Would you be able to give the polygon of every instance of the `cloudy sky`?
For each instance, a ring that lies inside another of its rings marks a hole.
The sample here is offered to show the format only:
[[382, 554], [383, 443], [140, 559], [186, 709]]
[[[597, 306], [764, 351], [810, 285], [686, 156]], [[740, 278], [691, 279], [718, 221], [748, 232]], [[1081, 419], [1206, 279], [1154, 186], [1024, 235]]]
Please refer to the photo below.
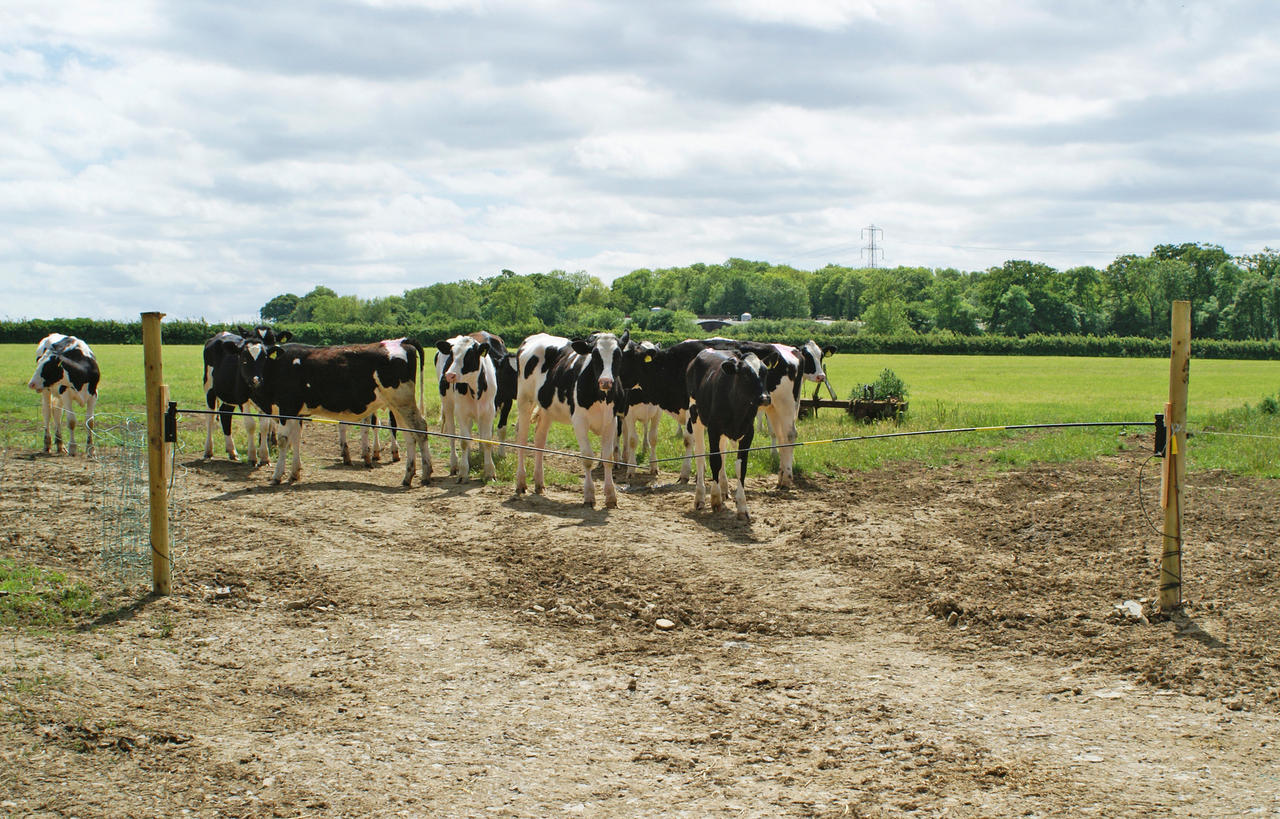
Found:
[[942, 0], [306, 0], [5, 0], [0, 13], [0, 318], [83, 316], [130, 319], [147, 309], [182, 318], [252, 319], [270, 296], [325, 286], [370, 298], [432, 283], [515, 271], [584, 270], [607, 281], [630, 270], [747, 257], [806, 268], [869, 262], [863, 227], [880, 226], [878, 263], [980, 269], [1018, 257], [1058, 266], [1095, 265], [1166, 242], [1207, 241], [1238, 255], [1280, 245], [1280, 14], [1273, 1]]

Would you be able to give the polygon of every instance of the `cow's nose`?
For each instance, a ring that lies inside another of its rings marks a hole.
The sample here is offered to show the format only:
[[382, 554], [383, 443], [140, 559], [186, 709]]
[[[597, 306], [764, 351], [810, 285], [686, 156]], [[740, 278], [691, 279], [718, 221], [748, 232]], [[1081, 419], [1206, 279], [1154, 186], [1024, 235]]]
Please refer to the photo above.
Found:
[[759, 402], [761, 406], [767, 406], [771, 404], [771, 396], [767, 393], [762, 393]]
[[252, 388], [256, 389], [261, 386], [261, 378], [256, 376], [251, 379], [250, 383]]
[[458, 379], [457, 374], [453, 372], [449, 372], [445, 374], [445, 379], [447, 383], [456, 383]]
[[825, 381], [825, 374], [817, 374], [814, 380], [819, 383]]
[[27, 386], [31, 389], [35, 390], [39, 390], [39, 385], [34, 380], [29, 382]]
[[611, 389], [614, 383], [613, 379], [607, 378], [600, 378], [598, 382], [599, 388], [603, 391], [607, 391]]

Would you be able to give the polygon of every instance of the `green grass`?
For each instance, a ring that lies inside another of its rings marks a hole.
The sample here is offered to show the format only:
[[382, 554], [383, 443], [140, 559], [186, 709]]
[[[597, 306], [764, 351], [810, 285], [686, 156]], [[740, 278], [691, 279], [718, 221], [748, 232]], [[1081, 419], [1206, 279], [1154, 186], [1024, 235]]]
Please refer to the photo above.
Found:
[[[1089, 421], [1151, 421], [1168, 397], [1169, 362], [1161, 359], [875, 355], [838, 355], [827, 361], [827, 370], [840, 398], [846, 398], [858, 384], [874, 381], [885, 367], [892, 369], [909, 387], [910, 414], [902, 424], [859, 425], [836, 410], [824, 410], [818, 419], [800, 422], [801, 441], [910, 430], [1014, 424]], [[1280, 417], [1256, 410], [1263, 397], [1280, 395], [1280, 361], [1192, 360], [1188, 420], [1191, 431], [1214, 430], [1261, 437], [1196, 434], [1188, 447], [1190, 469], [1224, 469], [1245, 474], [1280, 477]], [[797, 471], [835, 473], [845, 469], [864, 470], [909, 460], [931, 465], [981, 458], [998, 466], [1042, 461], [1065, 462], [1095, 457], [1128, 446], [1125, 430], [1107, 428], [1085, 431], [970, 433], [854, 442], [798, 448]], [[34, 367], [33, 346], [0, 344], [0, 443], [17, 448], [40, 447], [37, 401], [25, 385]], [[142, 347], [121, 345], [94, 345], [104, 374], [98, 409], [102, 425], [109, 425], [114, 416], [141, 415], [144, 403]], [[164, 348], [164, 379], [180, 407], [203, 409], [201, 347], [190, 345]], [[182, 453], [198, 454], [203, 448], [204, 418], [190, 415], [181, 420]], [[659, 458], [682, 454], [675, 423], [665, 420], [660, 437]], [[576, 482], [573, 462], [555, 457], [548, 461], [548, 481]], [[559, 449], [577, 449], [569, 428], [554, 426], [550, 445]], [[752, 458], [752, 472], [762, 474], [776, 462], [770, 453]], [[438, 419], [439, 397], [427, 389], [427, 419]], [[514, 454], [499, 463], [499, 479], [513, 479]], [[442, 439], [432, 441], [436, 458], [447, 451]], [[337, 453], [304, 452], [304, 456], [331, 460]], [[1134, 427], [1126, 431], [1149, 436], [1151, 427]]]
[[88, 585], [80, 581], [73, 581], [60, 572], [20, 563], [11, 559], [0, 558], [0, 623], [6, 626], [27, 627], [49, 629], [68, 626], [93, 613], [99, 608], [99, 603]]

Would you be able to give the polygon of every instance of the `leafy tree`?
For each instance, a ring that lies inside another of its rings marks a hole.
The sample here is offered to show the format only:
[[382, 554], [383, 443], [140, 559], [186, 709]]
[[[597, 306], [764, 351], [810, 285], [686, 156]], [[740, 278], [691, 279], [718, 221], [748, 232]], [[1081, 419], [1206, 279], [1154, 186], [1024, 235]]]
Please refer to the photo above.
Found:
[[995, 332], [1021, 337], [1027, 335], [1032, 329], [1035, 310], [1027, 291], [1022, 285], [1010, 285], [1001, 297], [997, 312], [998, 322], [991, 327]]
[[975, 335], [979, 333], [976, 317], [976, 310], [964, 299], [964, 283], [958, 275], [941, 276], [935, 281], [931, 291], [929, 304], [934, 316], [934, 325], [937, 329], [949, 331], [964, 335]]
[[294, 313], [301, 299], [296, 294], [287, 293], [271, 298], [260, 310], [260, 318], [265, 321], [287, 321], [294, 319]]
[[482, 308], [482, 313], [485, 319], [499, 325], [512, 325], [528, 321], [533, 314], [533, 309], [537, 296], [533, 285], [526, 278], [504, 278], [496, 283], [489, 292]]

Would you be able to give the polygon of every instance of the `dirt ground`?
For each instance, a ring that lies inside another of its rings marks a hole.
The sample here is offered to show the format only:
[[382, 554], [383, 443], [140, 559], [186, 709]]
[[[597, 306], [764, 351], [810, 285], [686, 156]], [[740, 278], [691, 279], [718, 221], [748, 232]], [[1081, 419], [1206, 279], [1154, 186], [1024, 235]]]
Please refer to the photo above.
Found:
[[[79, 459], [10, 450], [1, 461], [0, 554], [73, 571], [110, 595], [109, 613], [68, 634], [0, 634], [0, 815], [157, 816], [1023, 816], [1280, 815], [1280, 482], [1193, 473], [1187, 495], [1185, 612], [1162, 618], [1154, 613], [1159, 539], [1140, 506], [1136, 480], [1149, 445], [1137, 437], [1122, 454], [1086, 463], [996, 472], [983, 462], [802, 480], [793, 492], [754, 478], [747, 489], [754, 521], [692, 510], [692, 492], [665, 472], [653, 487], [621, 492], [617, 510], [583, 509], [580, 483], [549, 487], [545, 497], [513, 497], [511, 486], [446, 481], [401, 489], [402, 466], [344, 467], [323, 456], [337, 447], [309, 440], [301, 483], [269, 488], [266, 470], [181, 455], [182, 551], [173, 596], [158, 599], [120, 590], [100, 573], [89, 468]], [[1160, 463], [1144, 471], [1146, 514], [1154, 515]], [[1147, 620], [1129, 621], [1115, 610], [1125, 600], [1143, 601]]]

